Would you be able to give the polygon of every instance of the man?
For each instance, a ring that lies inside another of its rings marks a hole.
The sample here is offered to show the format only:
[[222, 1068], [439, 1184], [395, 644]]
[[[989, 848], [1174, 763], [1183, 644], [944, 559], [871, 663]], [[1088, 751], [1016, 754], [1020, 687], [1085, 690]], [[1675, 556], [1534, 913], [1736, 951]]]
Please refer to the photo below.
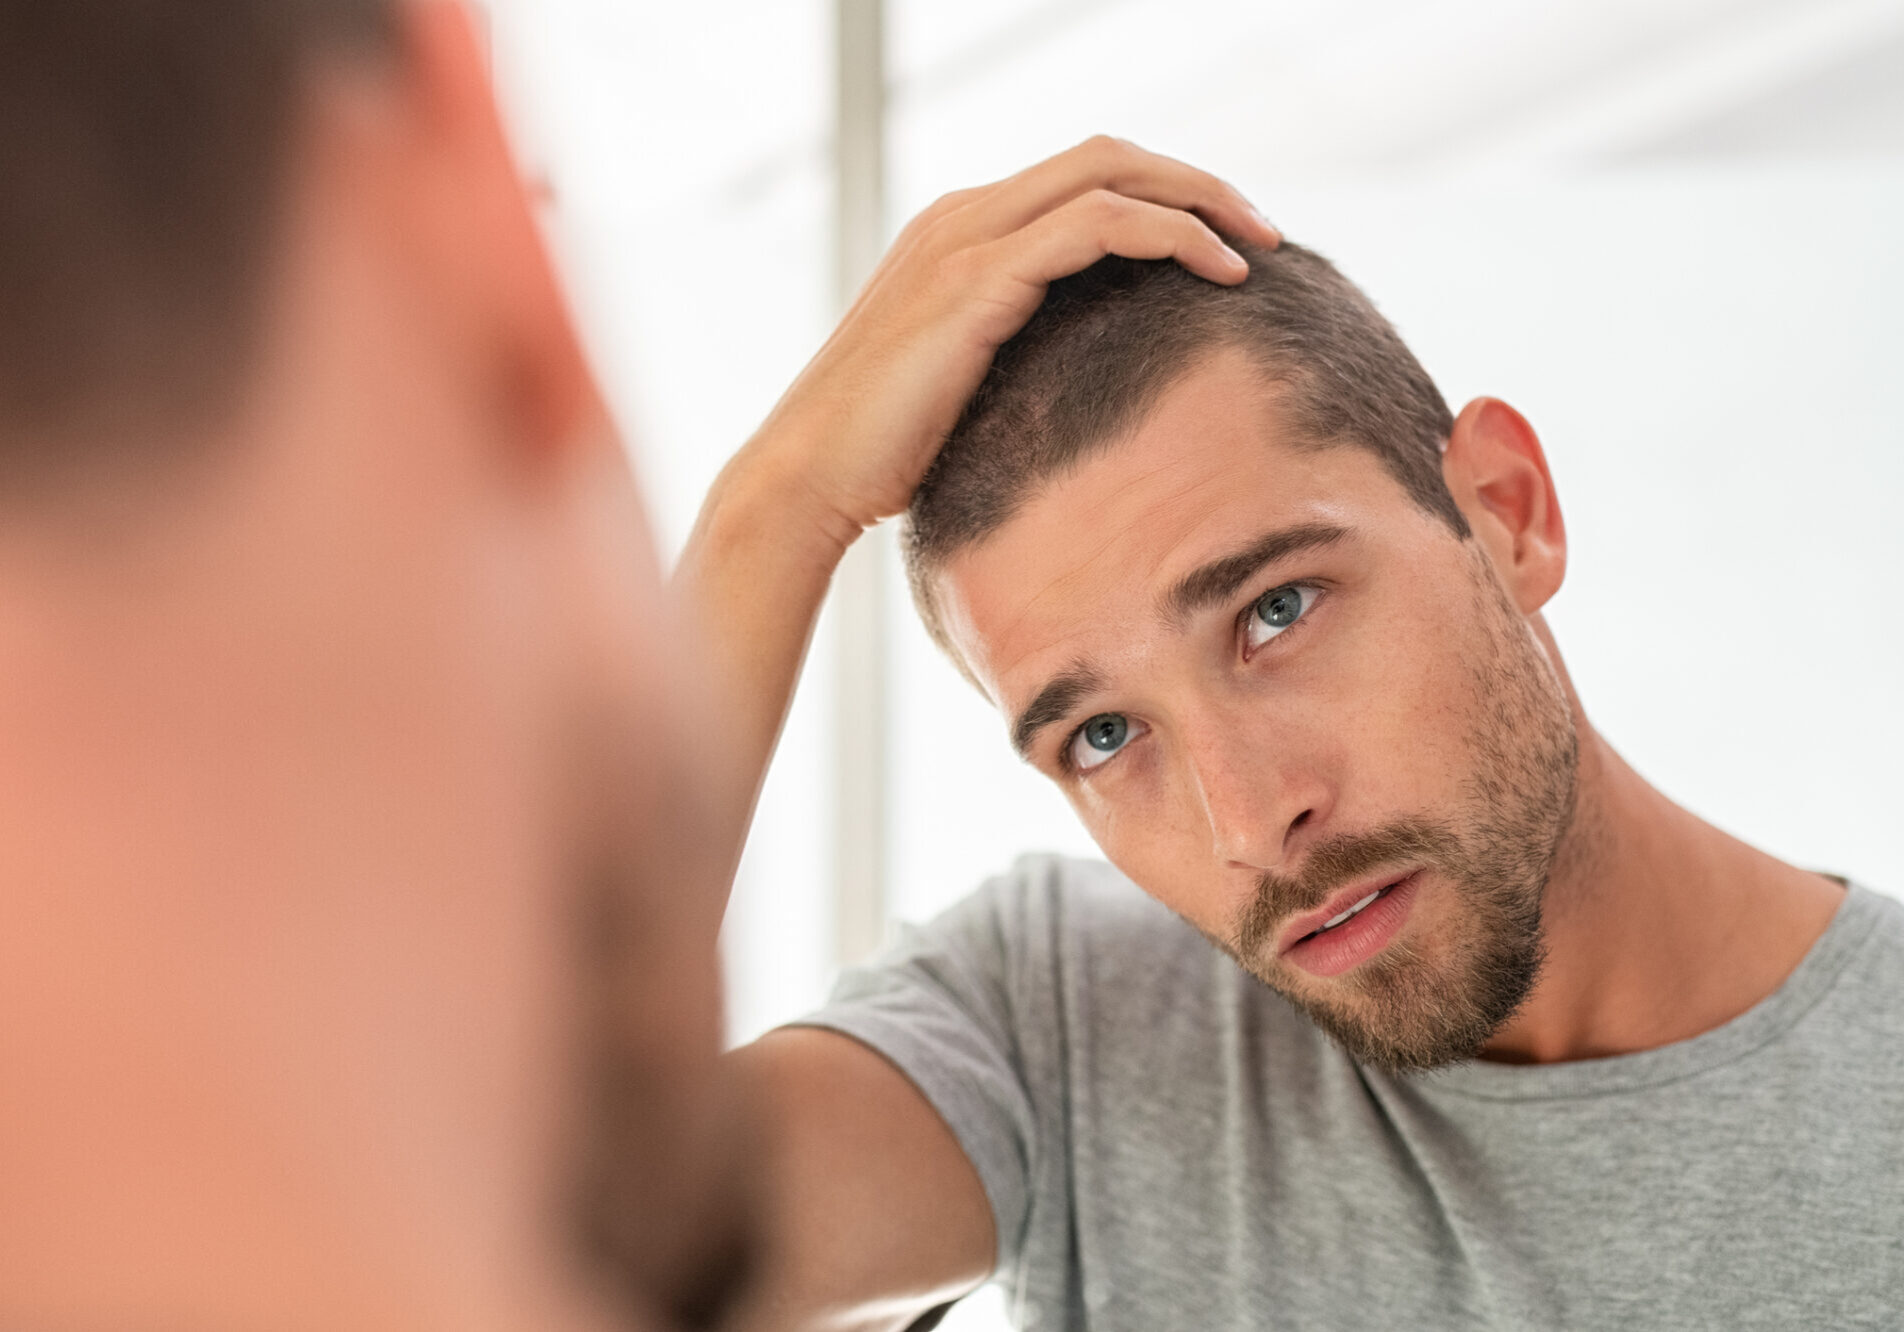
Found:
[[747, 1145], [717, 1074], [715, 793], [696, 758], [709, 748], [628, 470], [580, 351], [497, 121], [478, 40], [456, 6], [360, 0], [5, 0], [0, 5], [0, 926], [0, 1323], [9, 1332], [171, 1329], [591, 1329], [707, 1326], [733, 1303], [754, 1251]]
[[[1031, 858], [843, 982], [822, 1012], [735, 1055], [775, 1121], [777, 1326], [907, 1328], [992, 1273], [1005, 1282], [1021, 1325], [1072, 1328], [1889, 1326], [1903, 1316], [1904, 910], [1865, 889], [1779, 862], [1682, 811], [1634, 773], [1591, 725], [1540, 612], [1565, 575], [1566, 529], [1537, 435], [1506, 403], [1481, 398], [1457, 414], [1361, 294], [1309, 251], [1244, 247], [1250, 275], [1110, 259], [1036, 297], [1052, 273], [1025, 272], [1022, 237], [1106, 180], [1136, 181], [1156, 159], [1099, 141], [992, 188], [949, 198], [907, 232], [846, 323], [712, 494], [684, 572], [716, 630], [756, 756], [764, 756], [831, 560], [862, 527], [910, 505], [909, 564], [921, 613], [957, 665], [999, 708], [1017, 751], [1061, 786], [1115, 867]], [[949, 336], [950, 285], [993, 272], [985, 313]], [[1194, 207], [1242, 240], [1267, 244], [1179, 185], [1150, 201]], [[934, 394], [907, 385], [919, 360], [940, 368]]]

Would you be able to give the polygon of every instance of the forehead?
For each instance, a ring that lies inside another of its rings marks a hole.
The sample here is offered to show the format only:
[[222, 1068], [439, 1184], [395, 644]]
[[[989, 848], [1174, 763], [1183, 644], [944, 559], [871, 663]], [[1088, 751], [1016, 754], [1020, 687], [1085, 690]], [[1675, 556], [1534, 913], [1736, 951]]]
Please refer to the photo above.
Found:
[[1239, 551], [1272, 530], [1307, 524], [1339, 525], [1356, 538], [1388, 525], [1411, 502], [1366, 448], [1308, 446], [1291, 427], [1278, 392], [1240, 351], [1216, 353], [1173, 385], [1134, 431], [1045, 485], [1000, 530], [949, 559], [936, 584], [947, 630], [966, 662], [1000, 707], [1020, 706], [1045, 677], [1083, 658], [1112, 669], [1168, 626], [1159, 606], [1165, 592], [1191, 570]]

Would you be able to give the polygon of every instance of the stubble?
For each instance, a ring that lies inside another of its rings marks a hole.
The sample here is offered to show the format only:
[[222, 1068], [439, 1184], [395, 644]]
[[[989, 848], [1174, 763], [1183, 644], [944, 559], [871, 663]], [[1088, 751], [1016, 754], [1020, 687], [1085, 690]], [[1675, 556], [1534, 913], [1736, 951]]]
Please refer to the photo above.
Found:
[[[1525, 1003], [1543, 964], [1542, 908], [1545, 889], [1574, 811], [1579, 747], [1571, 711], [1553, 670], [1478, 550], [1471, 550], [1469, 575], [1479, 631], [1469, 673], [1468, 742], [1473, 762], [1458, 809], [1443, 817], [1402, 817], [1368, 833], [1337, 836], [1315, 845], [1295, 876], [1264, 874], [1224, 946], [1246, 970], [1297, 1005], [1353, 1058], [1389, 1073], [1408, 1073], [1472, 1057]], [[1348, 974], [1325, 981], [1295, 971], [1274, 956], [1273, 929], [1295, 913], [1314, 909], [1340, 888], [1369, 872], [1405, 864], [1422, 864], [1454, 893], [1432, 955], [1419, 939], [1401, 938]]]

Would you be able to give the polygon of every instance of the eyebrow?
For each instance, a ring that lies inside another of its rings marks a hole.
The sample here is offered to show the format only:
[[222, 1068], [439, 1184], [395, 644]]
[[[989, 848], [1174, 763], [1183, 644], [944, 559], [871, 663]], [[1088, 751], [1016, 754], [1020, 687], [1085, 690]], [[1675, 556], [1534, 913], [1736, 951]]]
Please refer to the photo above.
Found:
[[1032, 742], [1040, 731], [1067, 716], [1081, 698], [1103, 686], [1103, 677], [1095, 668], [1079, 661], [1048, 682], [1016, 718], [1011, 727], [1011, 743], [1022, 758], [1029, 759]]
[[[1329, 546], [1350, 536], [1350, 529], [1334, 524], [1310, 523], [1279, 529], [1262, 535], [1243, 548], [1198, 567], [1176, 583], [1161, 599], [1162, 613], [1169, 622], [1179, 627], [1192, 613], [1229, 599], [1263, 568], [1298, 553]], [[1012, 722], [1010, 742], [1020, 757], [1029, 760], [1031, 747], [1040, 731], [1068, 716], [1080, 699], [1104, 686], [1103, 674], [1087, 662], [1077, 661], [1046, 683]]]
[[1327, 523], [1309, 523], [1272, 531], [1261, 536], [1242, 549], [1202, 565], [1177, 582], [1160, 600], [1161, 612], [1170, 623], [1180, 626], [1191, 614], [1226, 601], [1267, 566], [1296, 554], [1335, 544], [1351, 535], [1349, 528]]

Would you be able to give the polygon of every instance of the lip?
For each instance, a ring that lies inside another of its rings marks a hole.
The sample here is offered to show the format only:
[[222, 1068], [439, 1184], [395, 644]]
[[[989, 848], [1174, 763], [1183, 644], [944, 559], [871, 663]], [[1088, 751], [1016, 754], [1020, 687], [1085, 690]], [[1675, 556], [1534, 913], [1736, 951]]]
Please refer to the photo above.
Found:
[[1421, 866], [1391, 869], [1365, 878], [1333, 895], [1319, 908], [1295, 919], [1281, 934], [1278, 945], [1278, 955], [1286, 955], [1309, 935], [1372, 893], [1413, 880], [1421, 873]]

